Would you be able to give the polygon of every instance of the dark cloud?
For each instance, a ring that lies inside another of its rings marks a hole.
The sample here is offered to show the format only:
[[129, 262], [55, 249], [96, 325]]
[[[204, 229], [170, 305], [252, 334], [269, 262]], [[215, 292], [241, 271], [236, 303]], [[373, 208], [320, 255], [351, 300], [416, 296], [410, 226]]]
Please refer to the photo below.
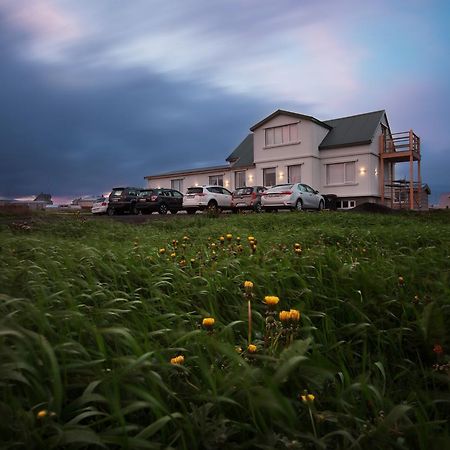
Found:
[[2, 151], [2, 163], [0, 167], [0, 194], [4, 196], [19, 196], [44, 191], [59, 195], [73, 195], [105, 191], [118, 184], [144, 185], [144, 175], [162, 171], [205, 164], [222, 164], [228, 154], [245, 134], [253, 121], [267, 112], [269, 106], [241, 97], [235, 97], [199, 84], [184, 82], [172, 82], [145, 69], [101, 70], [84, 72], [70, 66], [36, 64], [17, 57], [17, 43], [21, 44], [21, 37], [13, 44], [9, 35], [9, 45], [0, 47], [2, 66], [0, 73], [0, 144]]

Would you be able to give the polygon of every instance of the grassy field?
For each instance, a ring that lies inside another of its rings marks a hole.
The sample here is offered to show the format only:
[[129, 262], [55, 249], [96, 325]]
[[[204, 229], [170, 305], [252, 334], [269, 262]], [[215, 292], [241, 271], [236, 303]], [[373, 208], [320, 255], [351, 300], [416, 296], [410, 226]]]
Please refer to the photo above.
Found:
[[[136, 225], [80, 217], [19, 219], [0, 217], [0, 431], [1, 449], [104, 448], [123, 449], [419, 449], [450, 448], [449, 428], [450, 406], [449, 332], [450, 314], [450, 217], [449, 213], [384, 215], [322, 212], [179, 218]], [[249, 330], [249, 304], [252, 320]]]

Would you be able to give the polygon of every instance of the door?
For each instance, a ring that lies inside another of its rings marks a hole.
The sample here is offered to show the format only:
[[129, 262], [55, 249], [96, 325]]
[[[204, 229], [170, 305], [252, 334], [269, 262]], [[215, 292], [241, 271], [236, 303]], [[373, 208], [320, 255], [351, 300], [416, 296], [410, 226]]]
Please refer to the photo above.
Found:
[[174, 190], [172, 191], [173, 201], [173, 209], [176, 210], [180, 210], [182, 207], [183, 195], [178, 191]]
[[306, 185], [304, 185], [307, 193], [306, 196], [308, 199], [308, 207], [313, 208], [318, 208], [319, 204], [318, 203], [318, 197], [315, 192], [310, 186]]

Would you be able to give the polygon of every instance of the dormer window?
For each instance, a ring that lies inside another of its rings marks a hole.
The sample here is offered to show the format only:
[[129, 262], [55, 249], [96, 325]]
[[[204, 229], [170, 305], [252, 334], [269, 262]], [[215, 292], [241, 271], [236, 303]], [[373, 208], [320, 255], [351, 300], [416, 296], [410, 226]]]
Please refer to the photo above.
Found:
[[277, 127], [267, 128], [265, 130], [265, 145], [266, 147], [298, 143], [298, 123], [287, 125]]

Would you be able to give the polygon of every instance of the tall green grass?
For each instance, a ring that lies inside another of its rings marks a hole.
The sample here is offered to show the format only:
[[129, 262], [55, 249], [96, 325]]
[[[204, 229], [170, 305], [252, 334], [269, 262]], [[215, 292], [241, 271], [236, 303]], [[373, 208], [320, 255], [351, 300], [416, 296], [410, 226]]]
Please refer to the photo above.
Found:
[[[449, 447], [449, 408], [450, 238], [450, 214], [363, 215], [347, 213], [293, 214], [174, 218], [135, 226], [106, 220], [36, 217], [23, 228], [7, 218], [0, 220], [0, 435], [3, 449], [99, 448], [150, 449], [310, 449], [393, 449]], [[292, 345], [265, 346], [266, 307], [262, 301], [265, 295], [280, 296], [279, 310], [300, 309], [302, 316]], [[253, 343], [258, 346], [255, 355], [247, 352], [247, 307], [242, 288], [244, 280], [253, 281]], [[212, 334], [201, 327], [203, 317], [216, 318]], [[246, 240], [249, 234], [257, 239], [257, 250], [253, 254]], [[183, 354], [185, 364], [171, 365], [169, 359]], [[314, 394], [314, 402], [302, 402], [301, 394]], [[301, 243], [302, 255], [294, 254], [294, 243]], [[234, 237], [221, 244], [218, 238], [229, 233]], [[240, 235], [242, 250], [235, 239]]]

